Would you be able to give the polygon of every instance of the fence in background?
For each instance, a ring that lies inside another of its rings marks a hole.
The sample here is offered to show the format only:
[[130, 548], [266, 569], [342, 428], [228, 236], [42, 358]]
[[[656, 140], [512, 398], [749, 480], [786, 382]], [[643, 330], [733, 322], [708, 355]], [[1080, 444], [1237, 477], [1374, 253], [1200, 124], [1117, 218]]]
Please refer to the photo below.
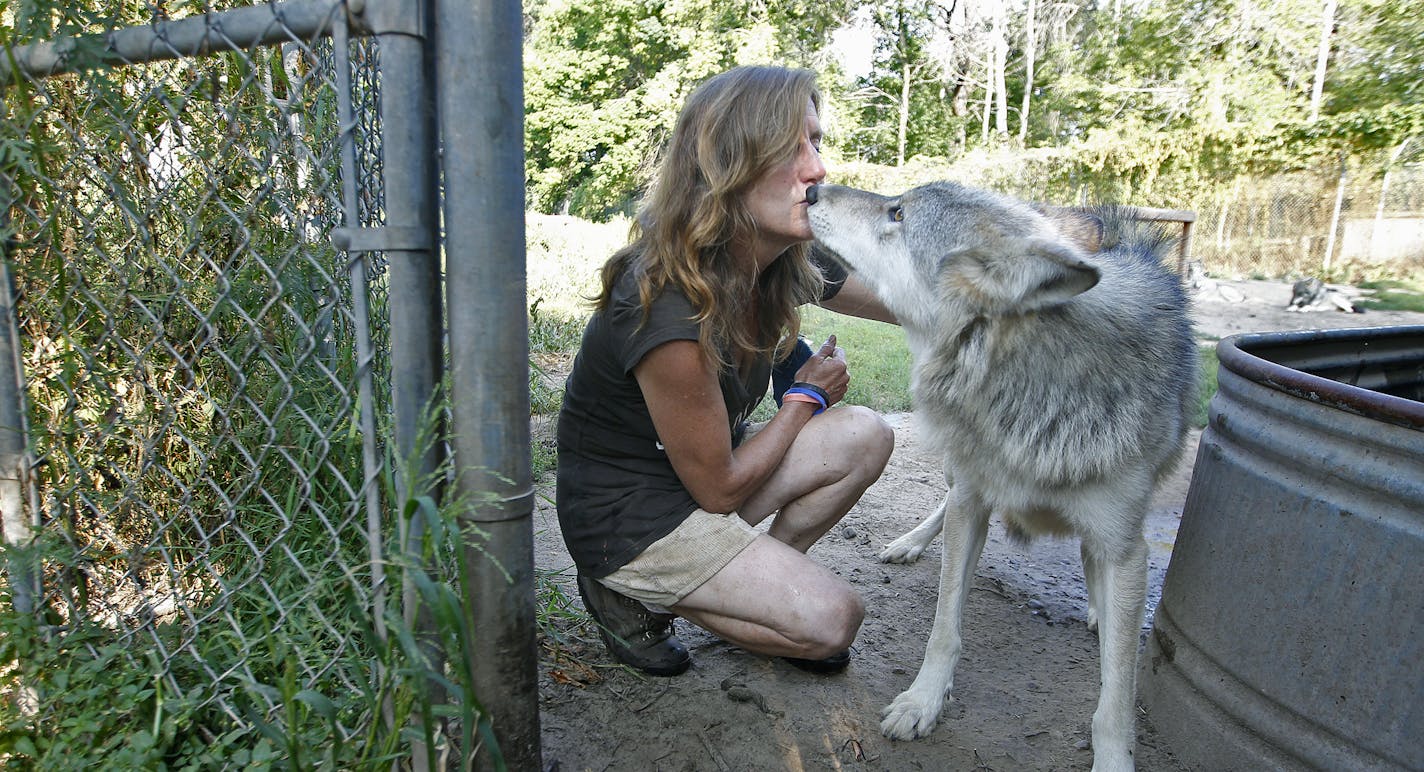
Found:
[[[175, 18], [110, 19], [106, 34], [83, 28], [14, 49], [0, 68], [7, 110], [0, 124], [0, 178], [5, 246], [0, 372], [0, 492], [10, 608], [1, 608], [0, 707], [19, 723], [7, 758], [76, 767], [94, 761], [232, 766], [264, 761], [340, 768], [441, 765], [454, 754], [517, 767], [538, 766], [528, 455], [527, 332], [500, 313], [507, 294], [523, 320], [522, 107], [517, 3], [299, 0]], [[439, 213], [452, 223], [443, 246], [450, 290], [469, 300], [444, 323]], [[445, 132], [443, 201], [435, 137]], [[468, 149], [470, 127], [490, 133]]]
[[[935, 159], [917, 159], [900, 168], [858, 163], [839, 163], [831, 170], [835, 182], [873, 190], [896, 191], [934, 180], [949, 179], [1035, 201], [1063, 205], [1129, 205], [1167, 217], [1164, 222], [1190, 240], [1189, 256], [1215, 275], [1278, 277], [1364, 268], [1377, 274], [1424, 273], [1424, 139], [1421, 135], [1389, 150], [1337, 159], [1301, 171], [1267, 176], [1241, 174], [1217, 180], [1188, 178], [1168, 170], [1150, 174], [1140, 167], [1121, 173], [1081, 171], [1089, 163], [1072, 148], [1003, 149], [966, 155], [949, 165]], [[1176, 214], [1196, 213], [1190, 226]]]
[[1200, 216], [1193, 233], [1192, 254], [1209, 268], [1273, 277], [1291, 274], [1317, 274], [1348, 263], [1383, 268], [1400, 267], [1416, 271], [1424, 269], [1424, 142], [1410, 142], [1388, 170], [1351, 164], [1260, 179], [1243, 177], [1196, 206]]

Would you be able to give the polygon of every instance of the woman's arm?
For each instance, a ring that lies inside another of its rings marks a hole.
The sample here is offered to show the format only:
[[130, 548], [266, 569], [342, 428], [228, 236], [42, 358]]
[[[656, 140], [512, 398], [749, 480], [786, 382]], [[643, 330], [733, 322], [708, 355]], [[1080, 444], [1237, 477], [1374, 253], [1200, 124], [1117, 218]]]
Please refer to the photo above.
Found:
[[[705, 359], [697, 342], [677, 339], [653, 348], [632, 371], [641, 389], [660, 440], [676, 473], [700, 507], [715, 514], [736, 511], [774, 472], [800, 430], [814, 414], [815, 404], [787, 401], [767, 425], [736, 449], [732, 449], [727, 414], [714, 366]], [[827, 392], [833, 403], [844, 397], [849, 381], [843, 351], [834, 346], [834, 336], [797, 374], [798, 379], [816, 384]]]
[[845, 280], [840, 290], [831, 298], [820, 304], [824, 307], [838, 313], [894, 324], [898, 324], [897, 318], [880, 300], [870, 288], [855, 274], [850, 274]]

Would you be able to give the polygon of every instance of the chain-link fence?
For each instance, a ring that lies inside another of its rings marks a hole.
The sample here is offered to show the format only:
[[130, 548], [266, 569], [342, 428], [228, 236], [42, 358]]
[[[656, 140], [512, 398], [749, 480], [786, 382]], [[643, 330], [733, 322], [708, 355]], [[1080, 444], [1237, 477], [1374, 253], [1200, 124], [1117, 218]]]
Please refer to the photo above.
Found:
[[[431, 297], [401, 297], [388, 280], [386, 254], [436, 256], [431, 233], [386, 228], [385, 163], [434, 152], [389, 144], [410, 140], [404, 127], [389, 138], [381, 119], [383, 23], [404, 42], [426, 37], [407, 4], [361, 3], [368, 16], [331, 0], [257, 6], [170, 19], [146, 5], [147, 18], [98, 36], [70, 15], [65, 38], [11, 50], [0, 142], [6, 268], [14, 305], [0, 379], [0, 505], [4, 507], [8, 601], [0, 614], [0, 714], [11, 724], [0, 738], [0, 759], [47, 768], [99, 765], [376, 767], [408, 757], [417, 766], [494, 737], [470, 687], [471, 632], [456, 567], [468, 533], [441, 502], [442, 454], [403, 460], [410, 449], [445, 447], [434, 386], [422, 396], [417, 427], [392, 406], [390, 308], [428, 305]], [[435, 190], [434, 165], [399, 171]], [[440, 342], [438, 296], [433, 330], [405, 333]], [[437, 383], [444, 363], [421, 364]]]
[[[1241, 178], [1199, 203], [1199, 216], [1191, 249], [1196, 258], [1212, 270], [1270, 277], [1320, 273], [1348, 265], [1387, 271], [1392, 269], [1417, 272], [1424, 268], [1424, 161], [1406, 156], [1385, 167], [1347, 160], [1336, 166], [1264, 178]], [[1414, 155], [1424, 159], [1424, 141]]]
[[899, 168], [857, 163], [840, 164], [833, 170], [838, 183], [891, 192], [938, 179], [951, 179], [1031, 200], [1060, 204], [1129, 204], [1167, 215], [1195, 217], [1190, 229], [1190, 257], [1212, 274], [1276, 277], [1358, 272], [1424, 274], [1424, 139], [1421, 135], [1388, 150], [1345, 156], [1300, 171], [1264, 176], [1244, 173], [1206, 180], [1136, 162], [1116, 172], [1094, 168], [1078, 148], [1011, 149], [969, 155], [948, 166], [933, 159], [917, 160]]

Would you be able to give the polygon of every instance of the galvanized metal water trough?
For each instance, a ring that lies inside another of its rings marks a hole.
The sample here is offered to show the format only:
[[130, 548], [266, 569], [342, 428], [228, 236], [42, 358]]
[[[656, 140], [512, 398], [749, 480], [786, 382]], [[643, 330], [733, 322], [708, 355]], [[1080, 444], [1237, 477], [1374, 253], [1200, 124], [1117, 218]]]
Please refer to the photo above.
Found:
[[1179, 530], [1140, 671], [1139, 693], [1152, 722], [1182, 761], [1204, 770], [1323, 769], [1424, 769], [1424, 326], [1238, 335], [1218, 343], [1219, 385], [1201, 441]]

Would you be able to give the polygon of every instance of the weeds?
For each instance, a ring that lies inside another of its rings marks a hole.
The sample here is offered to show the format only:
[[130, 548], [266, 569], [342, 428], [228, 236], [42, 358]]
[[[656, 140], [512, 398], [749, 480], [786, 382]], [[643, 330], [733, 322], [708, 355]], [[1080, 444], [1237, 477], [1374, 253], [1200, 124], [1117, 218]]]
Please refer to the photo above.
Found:
[[1191, 427], [1198, 429], [1205, 428], [1208, 422], [1210, 401], [1217, 391], [1219, 366], [1215, 345], [1199, 345], [1199, 366], [1200, 370], [1199, 391], [1197, 406], [1191, 419]]

